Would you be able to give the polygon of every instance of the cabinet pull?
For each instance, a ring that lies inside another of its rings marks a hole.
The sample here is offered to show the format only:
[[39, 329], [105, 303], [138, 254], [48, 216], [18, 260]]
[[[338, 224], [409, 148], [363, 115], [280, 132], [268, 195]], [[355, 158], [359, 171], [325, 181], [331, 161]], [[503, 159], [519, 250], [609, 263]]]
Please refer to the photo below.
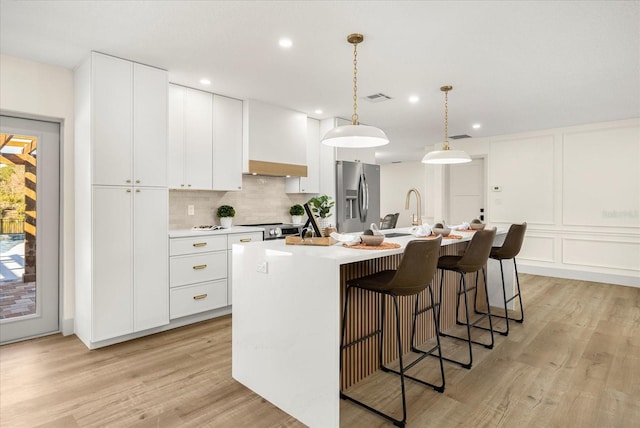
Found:
[[208, 294], [204, 293], [206, 294], [202, 294], [194, 296], [193, 297], [194, 300], [201, 300], [206, 298]]
[[128, 179], [127, 178], [126, 183], [131, 183], [131, 181], [132, 180]]
[[193, 247], [203, 247], [207, 245], [207, 243], [205, 242], [197, 242], [199, 243], [195, 243], [194, 242]]
[[136, 189], [136, 193], [140, 193], [142, 191], [140, 189]]
[[243, 238], [239, 240], [241, 241], [239, 242], [251, 242], [252, 238]]
[[137, 185], [138, 184], [141, 183], [141, 180], [136, 180]]
[[128, 193], [131, 193], [131, 189], [126, 189], [127, 194]]
[[197, 265], [193, 266], [193, 269], [196, 270], [201, 270], [206, 268], [208, 266], [205, 264], [201, 265]]

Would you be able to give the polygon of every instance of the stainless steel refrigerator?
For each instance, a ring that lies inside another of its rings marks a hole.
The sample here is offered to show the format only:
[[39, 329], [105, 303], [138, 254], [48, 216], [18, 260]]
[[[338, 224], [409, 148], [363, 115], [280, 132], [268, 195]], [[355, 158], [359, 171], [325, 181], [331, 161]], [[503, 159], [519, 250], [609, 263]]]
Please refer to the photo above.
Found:
[[336, 161], [336, 224], [339, 232], [361, 232], [370, 228], [371, 223], [379, 224], [380, 218], [380, 166], [376, 165], [345, 161]]

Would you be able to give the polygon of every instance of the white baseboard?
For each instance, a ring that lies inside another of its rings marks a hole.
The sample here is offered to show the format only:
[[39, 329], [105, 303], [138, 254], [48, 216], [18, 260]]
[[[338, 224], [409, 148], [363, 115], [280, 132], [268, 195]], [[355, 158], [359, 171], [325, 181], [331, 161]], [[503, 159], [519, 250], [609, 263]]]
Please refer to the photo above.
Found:
[[538, 266], [525, 265], [518, 262], [518, 269], [519, 273], [529, 274], [553, 277], [579, 280], [620, 285], [640, 288], [640, 277], [636, 276], [630, 276], [609, 274], [593, 272], [588, 272], [580, 270], [574, 270], [563, 268], [544, 267]]
[[75, 329], [74, 324], [75, 326], [75, 322], [74, 318], [70, 318], [72, 319], [63, 319], [61, 325], [61, 329], [60, 329], [63, 336], [67, 336], [72, 335], [75, 333]]

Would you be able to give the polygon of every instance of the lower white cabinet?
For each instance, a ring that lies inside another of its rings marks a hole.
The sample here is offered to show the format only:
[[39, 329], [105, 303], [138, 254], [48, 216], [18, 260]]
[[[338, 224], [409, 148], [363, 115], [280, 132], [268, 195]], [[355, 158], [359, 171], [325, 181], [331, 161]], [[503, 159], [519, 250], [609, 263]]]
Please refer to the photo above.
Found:
[[170, 271], [170, 318], [175, 319], [231, 305], [231, 289], [232, 285], [231, 268], [232, 244], [261, 241], [263, 237], [262, 232], [247, 232], [241, 233], [171, 237], [170, 242], [170, 255], [169, 259]]
[[91, 331], [87, 341], [97, 342], [164, 325], [169, 323], [169, 309], [168, 274], [166, 233], [167, 229], [168, 189], [153, 188], [94, 186], [93, 194], [92, 261], [92, 280], [89, 307], [78, 308], [80, 312], [90, 311]]

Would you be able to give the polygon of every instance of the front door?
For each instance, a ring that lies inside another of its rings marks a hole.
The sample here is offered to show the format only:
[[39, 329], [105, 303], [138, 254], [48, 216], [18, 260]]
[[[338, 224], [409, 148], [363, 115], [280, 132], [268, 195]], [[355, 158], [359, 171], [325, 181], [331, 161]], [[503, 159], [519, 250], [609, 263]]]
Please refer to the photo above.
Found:
[[0, 308], [0, 343], [6, 343], [59, 331], [59, 241], [60, 207], [59, 203], [60, 127], [59, 123], [19, 118], [0, 115]]

